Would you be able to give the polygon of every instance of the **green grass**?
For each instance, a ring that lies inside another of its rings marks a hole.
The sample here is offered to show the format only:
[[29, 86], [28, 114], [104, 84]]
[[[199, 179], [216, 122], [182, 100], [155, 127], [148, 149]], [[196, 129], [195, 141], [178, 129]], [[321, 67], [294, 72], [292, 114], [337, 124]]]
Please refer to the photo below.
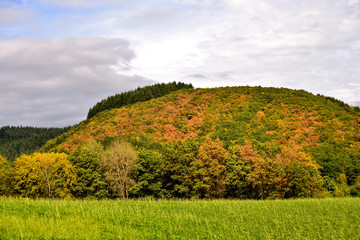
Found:
[[360, 198], [336, 199], [324, 199], [273, 201], [228, 201], [224, 200], [204, 201], [148, 201], [142, 200], [120, 201], [80, 201], [11, 199], [1, 198], [0, 203], [0, 239], [360, 239]]

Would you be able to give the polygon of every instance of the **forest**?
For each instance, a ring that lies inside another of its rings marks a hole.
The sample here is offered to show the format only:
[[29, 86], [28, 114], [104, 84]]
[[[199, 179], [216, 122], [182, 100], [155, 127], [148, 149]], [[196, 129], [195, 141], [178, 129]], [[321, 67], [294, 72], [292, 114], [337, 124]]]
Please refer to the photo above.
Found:
[[34, 127], [12, 126], [5, 126], [0, 128], [0, 154], [7, 158], [9, 161], [13, 161], [17, 158], [22, 154], [30, 154], [34, 152], [39, 150], [47, 141], [56, 137], [62, 134], [72, 127], [58, 128], [40, 128]]
[[95, 116], [80, 123], [54, 139], [50, 140], [37, 153], [20, 155], [15, 162], [8, 161], [5, 156], [0, 158], [0, 175], [3, 180], [0, 187], [0, 195], [19, 196], [34, 198], [96, 199], [111, 198], [210, 199], [286, 199], [291, 198], [360, 196], [360, 108], [350, 106], [338, 100], [320, 95], [316, 96], [303, 90], [296, 90], [281, 88], [269, 88], [244, 86], [208, 89], [183, 88], [169, 94], [143, 102], [138, 102], [98, 112]]
[[99, 102], [89, 110], [88, 114], [87, 119], [94, 117], [98, 113], [107, 110], [117, 108], [124, 106], [133, 104], [139, 102], [144, 102], [156, 98], [166, 95], [174, 91], [182, 89], [193, 89], [192, 84], [187, 84], [179, 82], [174, 82], [170, 83], [161, 83], [155, 84], [150, 86], [140, 87], [134, 90], [121, 93], [109, 97]]

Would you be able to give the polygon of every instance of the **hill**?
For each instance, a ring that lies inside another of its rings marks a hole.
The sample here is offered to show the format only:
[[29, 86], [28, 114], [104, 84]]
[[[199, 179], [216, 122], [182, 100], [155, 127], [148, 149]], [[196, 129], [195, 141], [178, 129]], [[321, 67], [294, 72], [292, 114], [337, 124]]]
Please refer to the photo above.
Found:
[[11, 161], [13, 161], [22, 154], [29, 154], [39, 150], [47, 141], [56, 137], [62, 134], [67, 131], [71, 127], [63, 128], [47, 128], [25, 127], [5, 126], [0, 128], [0, 154], [6, 157]]
[[[329, 190], [333, 190], [335, 184], [353, 185], [359, 183], [360, 169], [360, 112], [358, 107], [352, 107], [338, 100], [318, 95], [316, 96], [303, 90], [294, 90], [282, 88], [242, 87], [227, 87], [210, 89], [183, 89], [152, 100], [101, 112], [94, 117], [80, 123], [61, 136], [49, 141], [41, 151], [46, 152], [59, 152], [72, 153], [83, 143], [91, 139], [99, 140], [105, 145], [118, 138], [131, 142], [140, 152], [140, 159], [149, 153], [140, 151], [152, 151], [151, 155], [182, 165], [184, 169], [176, 170], [182, 182], [191, 177], [195, 172], [189, 173], [189, 169], [195, 166], [197, 161], [209, 153], [217, 162], [213, 167], [225, 167], [220, 172], [228, 171], [232, 166], [227, 165], [230, 155], [247, 160], [251, 169], [259, 168], [259, 177], [261, 171], [270, 173], [277, 169], [280, 175], [271, 176], [281, 182], [281, 171], [285, 171], [288, 163], [300, 162], [305, 166], [311, 165], [320, 171], [323, 183]], [[183, 182], [179, 185], [171, 187], [170, 196], [188, 197], [190, 187]], [[271, 197], [271, 189], [267, 189], [269, 193], [261, 192], [257, 196]], [[169, 178], [160, 184], [175, 180], [172, 171]], [[254, 178], [252, 188], [256, 181], [262, 181], [258, 178]], [[200, 193], [200, 197], [213, 197]], [[220, 153], [224, 159], [214, 156]], [[202, 167], [207, 160], [201, 160]], [[201, 151], [208, 151], [204, 156]], [[183, 155], [189, 158], [180, 159]], [[210, 163], [206, 168], [211, 169]], [[238, 197], [245, 193], [238, 193]]]

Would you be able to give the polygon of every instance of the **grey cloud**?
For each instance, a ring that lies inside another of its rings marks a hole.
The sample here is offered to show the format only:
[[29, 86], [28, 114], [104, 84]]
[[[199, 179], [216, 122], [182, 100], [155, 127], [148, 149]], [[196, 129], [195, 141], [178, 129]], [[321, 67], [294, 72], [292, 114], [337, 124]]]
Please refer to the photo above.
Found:
[[138, 75], [131, 75], [126, 69], [119, 73], [119, 69], [131, 68], [131, 60], [135, 58], [135, 54], [127, 41], [120, 39], [88, 38], [75, 38], [73, 39], [57, 39], [53, 40], [35, 39], [27, 39], [5, 40], [0, 41], [0, 112], [0, 126], [5, 125], [63, 126], [76, 123], [85, 118], [89, 108], [102, 99], [116, 93], [154, 83]]
[[199, 78], [202, 79], [200, 78], [205, 79], [208, 77], [202, 74], [196, 73], [198, 74], [193, 74], [186, 76], [189, 78]]
[[231, 78], [232, 74], [232, 72], [228, 71], [224, 71], [226, 72], [221, 72], [216, 74], [218, 78], [224, 79], [228, 79]]
[[5, 26], [7, 25], [19, 23], [24, 21], [34, 16], [34, 13], [32, 11], [28, 10], [21, 10], [9, 8], [0, 8], [0, 26]]

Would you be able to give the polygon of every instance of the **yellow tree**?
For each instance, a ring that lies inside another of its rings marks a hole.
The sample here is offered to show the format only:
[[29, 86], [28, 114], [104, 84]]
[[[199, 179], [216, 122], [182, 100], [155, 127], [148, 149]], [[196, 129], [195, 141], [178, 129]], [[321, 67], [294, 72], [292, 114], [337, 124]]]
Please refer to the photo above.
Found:
[[71, 189], [76, 183], [76, 169], [67, 158], [67, 155], [63, 153], [35, 153], [31, 155], [23, 155], [16, 160], [14, 171], [15, 187], [22, 196], [31, 197], [66, 198], [71, 197]]
[[128, 190], [134, 183], [133, 179], [131, 179], [130, 173], [134, 168], [136, 164], [138, 157], [136, 152], [130, 144], [126, 142], [115, 141], [106, 149], [103, 157], [101, 163], [105, 170], [105, 176], [113, 192], [118, 195], [123, 199], [127, 199], [129, 196]]

